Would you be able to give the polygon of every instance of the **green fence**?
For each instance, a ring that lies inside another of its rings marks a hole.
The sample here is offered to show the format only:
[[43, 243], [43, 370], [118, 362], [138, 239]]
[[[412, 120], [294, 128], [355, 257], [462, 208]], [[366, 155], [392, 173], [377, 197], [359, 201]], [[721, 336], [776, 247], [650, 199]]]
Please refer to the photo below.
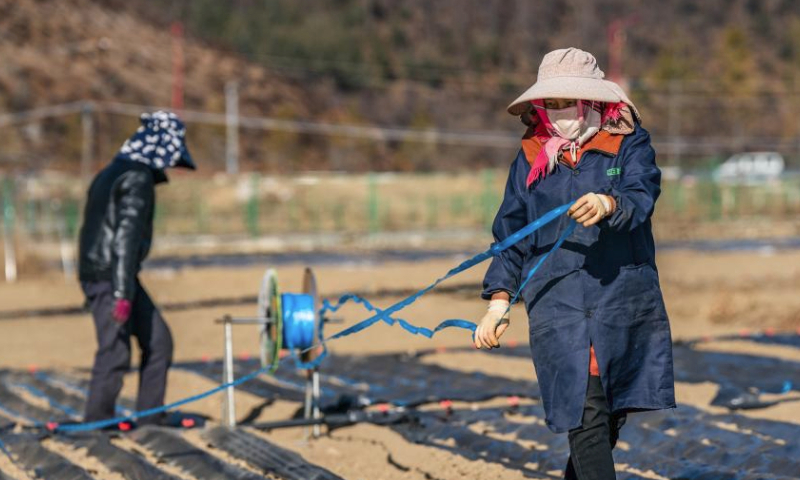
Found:
[[[331, 232], [365, 234], [406, 231], [432, 231], [453, 229], [487, 231], [502, 199], [506, 173], [492, 169], [472, 173], [396, 174], [378, 174], [354, 175], [321, 173], [312, 175], [277, 177], [255, 174], [232, 177], [200, 178], [184, 175], [157, 189], [156, 230], [158, 234], [259, 236], [292, 233], [322, 233]], [[702, 180], [664, 181], [657, 209], [658, 221], [714, 222], [753, 217], [783, 219], [800, 214], [800, 179], [757, 185], [724, 185]], [[77, 179], [63, 179], [51, 182], [7, 177], [1, 181], [5, 229], [14, 228], [17, 234], [33, 239], [76, 238], [85, 189]]]
[[662, 195], [658, 203], [657, 210], [660, 220], [677, 219], [690, 221], [709, 222], [758, 217], [769, 219], [783, 219], [800, 214], [800, 179], [790, 179], [785, 181], [752, 185], [721, 184], [710, 181], [685, 181], [665, 182], [662, 186]]

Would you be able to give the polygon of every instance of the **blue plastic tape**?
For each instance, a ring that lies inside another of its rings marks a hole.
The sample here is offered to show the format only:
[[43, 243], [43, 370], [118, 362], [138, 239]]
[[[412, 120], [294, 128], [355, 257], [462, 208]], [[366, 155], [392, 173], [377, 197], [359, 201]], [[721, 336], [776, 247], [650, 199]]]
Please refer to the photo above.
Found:
[[[352, 301], [361, 304], [374, 315], [327, 338], [323, 338], [321, 327], [318, 333], [324, 351], [314, 360], [307, 363], [298, 363], [294, 353], [298, 368], [309, 369], [318, 365], [327, 356], [326, 342], [338, 338], [344, 337], [365, 329], [380, 321], [391, 325], [397, 323], [408, 332], [430, 338], [438, 331], [452, 327], [461, 328], [475, 332], [476, 324], [467, 320], [453, 319], [444, 321], [433, 330], [423, 327], [417, 327], [401, 319], [393, 318], [392, 314], [406, 307], [447, 279], [499, 254], [525, 238], [546, 224], [565, 214], [574, 202], [570, 202], [547, 213], [483, 252], [478, 254], [452, 269], [428, 286], [385, 309], [376, 308], [365, 299], [354, 295], [343, 295], [335, 305], [325, 301], [320, 313], [320, 319], [326, 311], [336, 311], [345, 303]], [[271, 365], [250, 373], [234, 381], [166, 405], [115, 418], [78, 424], [59, 425], [55, 430], [59, 432], [71, 432], [97, 430], [115, 425], [120, 422], [162, 413], [167, 410], [197, 401], [231, 387], [235, 387], [271, 370]], [[313, 318], [313, 298], [307, 295], [282, 294], [282, 302], [287, 300], [292, 303], [290, 324], [291, 334], [284, 333], [284, 347], [289, 348], [289, 341], [294, 345], [304, 345], [309, 338], [313, 339], [313, 319], [310, 329], [307, 325], [308, 318]], [[575, 229], [576, 224], [573, 220], [562, 234], [554, 246], [528, 273], [525, 280], [514, 296], [512, 304], [517, 300], [522, 289], [550, 254], [559, 248]], [[312, 339], [306, 347], [294, 347], [306, 351], [314, 347]], [[294, 297], [310, 297], [311, 315], [307, 315], [308, 298], [302, 299]], [[284, 307], [283, 312], [285, 316], [288, 308]]]

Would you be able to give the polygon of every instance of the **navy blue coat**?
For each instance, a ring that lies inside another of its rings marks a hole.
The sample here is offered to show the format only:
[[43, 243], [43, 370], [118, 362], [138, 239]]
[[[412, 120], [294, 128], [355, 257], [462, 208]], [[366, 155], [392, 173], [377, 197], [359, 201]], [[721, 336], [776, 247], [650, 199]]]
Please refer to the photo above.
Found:
[[[511, 167], [503, 201], [493, 224], [494, 238], [499, 241], [550, 210], [591, 192], [612, 195], [618, 204], [615, 212], [597, 225], [586, 228], [580, 225], [561, 247], [548, 258], [522, 292], [529, 316], [530, 345], [549, 428], [556, 433], [580, 427], [589, 373], [590, 344], [594, 346], [602, 382], [613, 412], [671, 408], [675, 406], [670, 327], [660, 287], [655, 260], [655, 249], [650, 219], [660, 192], [660, 174], [647, 131], [637, 125], [634, 131], [624, 138], [617, 153], [586, 149], [575, 169], [559, 162], [553, 172], [527, 188], [526, 180], [530, 167], [522, 149]], [[516, 292], [521, 280], [543, 254], [550, 250], [570, 221], [565, 214], [493, 259], [484, 279], [483, 297], [488, 298], [496, 291]]]

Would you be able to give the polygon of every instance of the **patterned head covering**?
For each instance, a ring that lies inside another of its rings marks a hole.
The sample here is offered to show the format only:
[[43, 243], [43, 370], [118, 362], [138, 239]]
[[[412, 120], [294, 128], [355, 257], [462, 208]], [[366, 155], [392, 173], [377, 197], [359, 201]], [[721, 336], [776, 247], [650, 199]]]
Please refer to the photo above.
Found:
[[118, 154], [117, 158], [143, 163], [155, 170], [161, 170], [172, 167], [180, 167], [192, 169], [196, 169], [195, 165], [187, 148], [185, 142], [186, 127], [175, 113], [163, 111], [142, 114], [140, 120], [142, 124], [137, 130], [122, 146]]

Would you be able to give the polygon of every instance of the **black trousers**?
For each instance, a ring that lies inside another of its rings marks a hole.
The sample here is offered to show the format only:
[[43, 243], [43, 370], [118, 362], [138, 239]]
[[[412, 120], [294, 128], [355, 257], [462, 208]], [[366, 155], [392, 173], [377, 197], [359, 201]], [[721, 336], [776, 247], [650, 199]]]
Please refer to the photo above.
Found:
[[[132, 312], [128, 321], [120, 325], [112, 317], [115, 301], [111, 282], [85, 282], [81, 284], [91, 309], [96, 329], [98, 348], [95, 356], [84, 421], [102, 420], [114, 417], [116, 400], [122, 387], [124, 374], [129, 370], [131, 361], [131, 336], [136, 336], [142, 354], [139, 369], [139, 385], [136, 406], [137, 411], [162, 406], [164, 402], [167, 374], [172, 361], [173, 345], [171, 333], [160, 313], [137, 279], [136, 293], [132, 301]], [[151, 416], [139, 420], [139, 424], [159, 422], [163, 416]]]
[[619, 431], [626, 419], [626, 414], [611, 414], [610, 409], [599, 377], [590, 375], [587, 388], [587, 394], [584, 409], [582, 426], [569, 431], [568, 435], [570, 450], [570, 454], [565, 473], [565, 480], [615, 480], [616, 476], [612, 451], [619, 437]]

